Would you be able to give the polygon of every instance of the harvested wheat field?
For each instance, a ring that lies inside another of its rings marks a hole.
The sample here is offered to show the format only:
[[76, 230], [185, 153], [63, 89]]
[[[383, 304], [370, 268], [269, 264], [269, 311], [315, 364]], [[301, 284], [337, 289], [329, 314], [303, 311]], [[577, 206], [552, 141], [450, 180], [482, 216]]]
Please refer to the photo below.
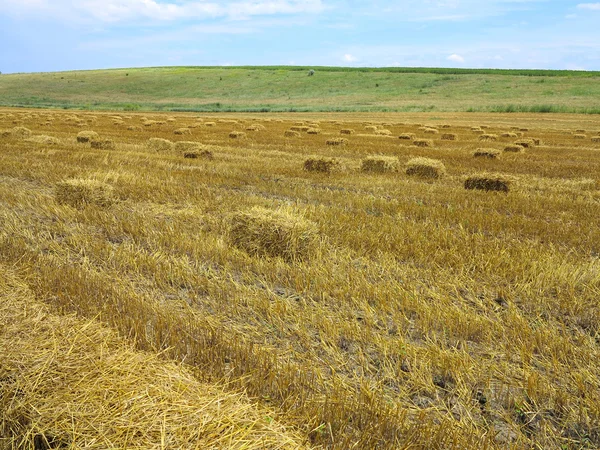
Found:
[[[578, 115], [451, 113], [324, 113], [252, 115], [129, 113], [116, 119], [114, 113], [1, 109], [0, 114], [0, 404], [0, 448], [231, 448], [394, 449], [594, 449], [600, 442], [600, 142], [577, 138], [577, 130], [600, 130], [600, 117]], [[525, 142], [527, 151], [504, 151]], [[206, 152], [210, 157], [185, 157], [191, 152]], [[491, 137], [483, 145], [476, 129]], [[486, 157], [473, 157], [485, 146]], [[494, 189], [500, 181], [511, 189]], [[319, 134], [308, 133], [317, 122]]]

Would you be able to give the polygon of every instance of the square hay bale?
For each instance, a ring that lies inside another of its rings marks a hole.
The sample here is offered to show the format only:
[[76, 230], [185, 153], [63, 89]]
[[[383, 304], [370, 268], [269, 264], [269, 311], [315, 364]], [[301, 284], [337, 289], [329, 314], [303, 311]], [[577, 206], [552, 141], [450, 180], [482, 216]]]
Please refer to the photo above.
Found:
[[366, 125], [364, 130], [376, 132], [374, 131], [378, 130], [378, 126], [374, 125]]
[[483, 134], [479, 136], [478, 140], [481, 141], [496, 141], [498, 140], [498, 136], [495, 134]]
[[246, 133], [241, 131], [231, 131], [228, 136], [232, 139], [243, 139], [247, 137]]
[[446, 129], [447, 129], [451, 128], [451, 125], [447, 124], [443, 124], [439, 126], [439, 128]]
[[473, 130], [473, 133], [476, 134], [481, 135], [485, 134], [485, 131], [480, 129], [478, 130]]
[[529, 130], [528, 128], [524, 127], [518, 129], [520, 130], [518, 131], [523, 132], [528, 132]]
[[457, 135], [452, 133], [444, 133], [441, 135], [441, 139], [443, 140], [456, 141], [457, 139]]
[[313, 135], [317, 135], [321, 133], [321, 132], [320, 128], [316, 127], [312, 127], [314, 128], [310, 128], [305, 132], [308, 134]]
[[393, 172], [397, 172], [399, 167], [399, 163], [397, 158], [393, 157], [385, 156], [372, 156], [366, 158], [362, 160], [361, 167], [361, 172], [380, 173]]
[[473, 126], [472, 128], [471, 126], [471, 131], [481, 131], [481, 127], [477, 126]]
[[375, 129], [375, 134], [381, 136], [391, 136], [392, 134], [392, 132], [390, 130], [386, 129], [377, 129], [376, 131]]
[[135, 131], [137, 132], [142, 131], [142, 128], [138, 126], [132, 125], [131, 125], [127, 127], [128, 132], [129, 131]]
[[169, 151], [173, 150], [174, 143], [170, 141], [165, 139], [159, 138], [150, 138], [147, 143], [148, 149], [158, 152], [162, 152]]
[[246, 131], [251, 131], [256, 132], [263, 131], [267, 128], [264, 125], [256, 123], [255, 123], [253, 124], [252, 124], [247, 127], [246, 126]]
[[99, 135], [97, 132], [93, 131], [82, 131], [78, 133], [76, 138], [78, 143], [87, 143], [93, 141], [91, 140], [99, 139]]
[[183, 157], [187, 159], [199, 159], [211, 160], [215, 159], [213, 153], [209, 150], [203, 150], [199, 148], [195, 149], [193, 149], [187, 150], [183, 152]]
[[432, 140], [424, 139], [416, 139], [413, 141], [413, 145], [420, 147], [433, 147], [433, 142]]
[[341, 129], [340, 132], [340, 134], [345, 135], [350, 135], [354, 134], [355, 131], [352, 129]]
[[506, 177], [495, 175], [488, 175], [485, 174], [481, 175], [475, 175], [466, 179], [464, 183], [464, 188], [468, 190], [474, 190], [495, 191], [508, 193], [510, 186], [510, 181]]
[[520, 140], [513, 143], [516, 145], [517, 145], [521, 146], [525, 148], [531, 148], [535, 145], [533, 140], [529, 139], [522, 139], [524, 140]]
[[259, 207], [255, 207], [247, 211], [238, 213], [233, 215], [228, 233], [231, 243], [236, 247], [253, 256], [279, 257], [288, 262], [293, 262], [309, 260], [317, 254], [320, 242], [318, 230], [316, 224], [308, 220], [298, 213], [290, 208], [282, 208], [275, 210]]
[[290, 127], [290, 130], [300, 132], [304, 132], [309, 131], [307, 130], [311, 128], [310, 127], [305, 125], [299, 126], [298, 125]]
[[215, 127], [216, 125], [216, 123], [214, 122], [205, 122], [204, 125], [206, 127]]
[[497, 159], [500, 155], [501, 153], [499, 150], [490, 148], [479, 148], [474, 152], [473, 156], [479, 158]]
[[339, 146], [346, 145], [348, 142], [348, 140], [344, 138], [331, 138], [333, 139], [329, 139], [326, 141], [326, 145], [331, 146]]
[[504, 148], [504, 152], [508, 152], [519, 153], [524, 152], [525, 149], [526, 148], [521, 145], [515, 145], [509, 145], [505, 147]]
[[591, 137], [591, 141], [596, 143], [600, 142], [600, 134], [599, 136], [595, 136]]
[[585, 134], [586, 132], [586, 130], [582, 129], [578, 129], [576, 130], [575, 130], [574, 134]]
[[416, 135], [413, 133], [403, 133], [399, 135], [399, 139], [402, 140], [412, 140], [416, 138]]
[[574, 134], [573, 137], [575, 139], [585, 139], [588, 137], [584, 134]]
[[186, 127], [184, 128], [179, 128], [173, 131], [175, 132], [172, 132], [176, 135], [191, 135], [192, 133], [191, 129]]
[[519, 136], [516, 133], [512, 132], [502, 132], [500, 136], [504, 138], [516, 138]]
[[115, 199], [112, 186], [96, 180], [90, 179], [70, 179], [57, 183], [55, 190], [55, 198], [58, 204], [66, 204], [75, 208], [82, 208], [88, 205], [95, 205], [101, 207], [108, 207], [114, 203]]
[[201, 145], [200, 143], [192, 141], [178, 141], [180, 142], [175, 142], [173, 146], [175, 151], [181, 152], [195, 150], [199, 150]]
[[293, 138], [301, 137], [301, 135], [299, 131], [290, 130], [286, 130], [284, 133], [284, 137]]
[[340, 164], [334, 159], [330, 158], [316, 157], [317, 156], [306, 159], [303, 165], [303, 170], [310, 172], [326, 173], [329, 174], [333, 169]]
[[114, 141], [110, 139], [99, 139], [95, 140], [91, 140], [91, 148], [98, 149], [111, 150], [116, 148], [116, 145]]
[[405, 169], [405, 173], [410, 176], [417, 176], [425, 178], [431, 178], [435, 179], [443, 177], [446, 172], [445, 166], [441, 161], [433, 159], [421, 157], [410, 159], [406, 164]]
[[432, 128], [427, 127], [422, 131], [426, 134], [438, 134], [439, 132], [439, 130]]

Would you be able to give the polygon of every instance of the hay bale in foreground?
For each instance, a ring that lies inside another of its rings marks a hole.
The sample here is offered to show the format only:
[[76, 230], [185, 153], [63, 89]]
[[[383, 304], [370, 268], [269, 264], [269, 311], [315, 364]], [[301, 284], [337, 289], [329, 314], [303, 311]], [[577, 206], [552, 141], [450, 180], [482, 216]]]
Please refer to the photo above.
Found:
[[235, 214], [232, 218], [229, 233], [230, 239], [233, 245], [253, 256], [281, 257], [285, 261], [291, 262], [307, 260], [314, 256], [318, 252], [320, 240], [316, 224], [306, 219], [291, 209], [287, 208], [272, 210], [261, 207], [254, 207], [248, 211]]
[[372, 156], [366, 158], [362, 160], [361, 167], [361, 172], [379, 173], [394, 172], [398, 171], [399, 164], [398, 159], [394, 157], [384, 156]]
[[410, 176], [417, 176], [425, 178], [431, 178], [435, 179], [443, 177], [446, 172], [444, 164], [441, 161], [433, 159], [421, 157], [410, 159], [406, 164], [406, 168], [405, 173]]
[[151, 150], [158, 152], [171, 151], [174, 145], [171, 141], [165, 139], [159, 138], [150, 138], [147, 143], [147, 147]]
[[116, 145], [114, 141], [110, 139], [99, 139], [97, 140], [92, 140], [91, 143], [91, 148], [96, 149], [98, 149], [111, 150], [116, 148]]
[[497, 159], [501, 154], [500, 150], [488, 148], [480, 148], [475, 151], [473, 155], [474, 157], [479, 158]]
[[505, 147], [504, 146], [504, 151], [507, 152], [520, 153], [525, 151], [525, 147], [524, 147], [521, 145], [509, 145]]
[[502, 176], [488, 175], [475, 175], [477, 176], [472, 176], [466, 179], [464, 183], [464, 188], [468, 190], [481, 190], [490, 191], [507, 192], [509, 191], [510, 181]]
[[88, 143], [95, 139], [99, 139], [99, 135], [97, 132], [93, 131], [82, 131], [78, 133], [76, 138], [78, 143]]
[[304, 161], [303, 170], [310, 172], [326, 173], [329, 174], [339, 163], [335, 159], [329, 158], [316, 157], [312, 157]]
[[433, 142], [432, 140], [424, 139], [416, 139], [413, 141], [413, 145], [420, 147], [433, 147]]
[[331, 138], [333, 139], [329, 139], [326, 141], [326, 145], [331, 146], [339, 146], [346, 145], [348, 142], [348, 140], [344, 138]]
[[135, 350], [132, 344], [98, 320], [51, 313], [48, 307], [37, 300], [25, 282], [0, 266], [0, 347], [3, 351], [0, 367], [0, 409], [2, 416], [0, 431], [0, 448], [5, 449], [85, 449], [89, 450], [114, 449], [183, 449], [305, 450], [300, 437], [270, 418], [275, 414], [267, 408], [257, 406], [243, 394], [226, 391], [216, 383], [202, 382], [183, 364], [168, 361], [155, 353]]
[[76, 208], [82, 208], [88, 205], [95, 205], [101, 207], [107, 207], [113, 204], [115, 200], [112, 186], [96, 180], [86, 179], [71, 179], [57, 183], [55, 190], [55, 198], [58, 204], [66, 204]]

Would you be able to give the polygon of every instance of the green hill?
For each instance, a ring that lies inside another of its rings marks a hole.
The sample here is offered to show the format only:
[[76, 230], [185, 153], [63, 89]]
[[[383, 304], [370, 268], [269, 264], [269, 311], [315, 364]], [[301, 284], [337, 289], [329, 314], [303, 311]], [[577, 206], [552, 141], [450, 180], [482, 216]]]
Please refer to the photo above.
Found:
[[315, 67], [315, 76], [308, 76], [308, 67], [265, 66], [261, 67], [167, 67], [0, 75], [0, 106], [16, 106], [91, 109], [199, 111], [223, 112], [232, 111], [452, 111], [532, 112], [563, 112], [600, 113], [600, 72], [529, 70], [416, 68], [359, 68]]

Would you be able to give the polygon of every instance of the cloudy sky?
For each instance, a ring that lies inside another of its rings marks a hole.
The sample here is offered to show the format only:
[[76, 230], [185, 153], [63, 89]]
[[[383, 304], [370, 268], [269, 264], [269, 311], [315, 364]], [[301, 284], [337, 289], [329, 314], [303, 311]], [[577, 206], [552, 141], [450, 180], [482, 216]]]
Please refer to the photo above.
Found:
[[0, 69], [3, 73], [103, 68], [179, 65], [269, 65], [406, 66], [576, 69], [600, 70], [600, 2], [583, 2], [563, 0], [377, 0], [369, 2], [354, 0], [0, 0]]

